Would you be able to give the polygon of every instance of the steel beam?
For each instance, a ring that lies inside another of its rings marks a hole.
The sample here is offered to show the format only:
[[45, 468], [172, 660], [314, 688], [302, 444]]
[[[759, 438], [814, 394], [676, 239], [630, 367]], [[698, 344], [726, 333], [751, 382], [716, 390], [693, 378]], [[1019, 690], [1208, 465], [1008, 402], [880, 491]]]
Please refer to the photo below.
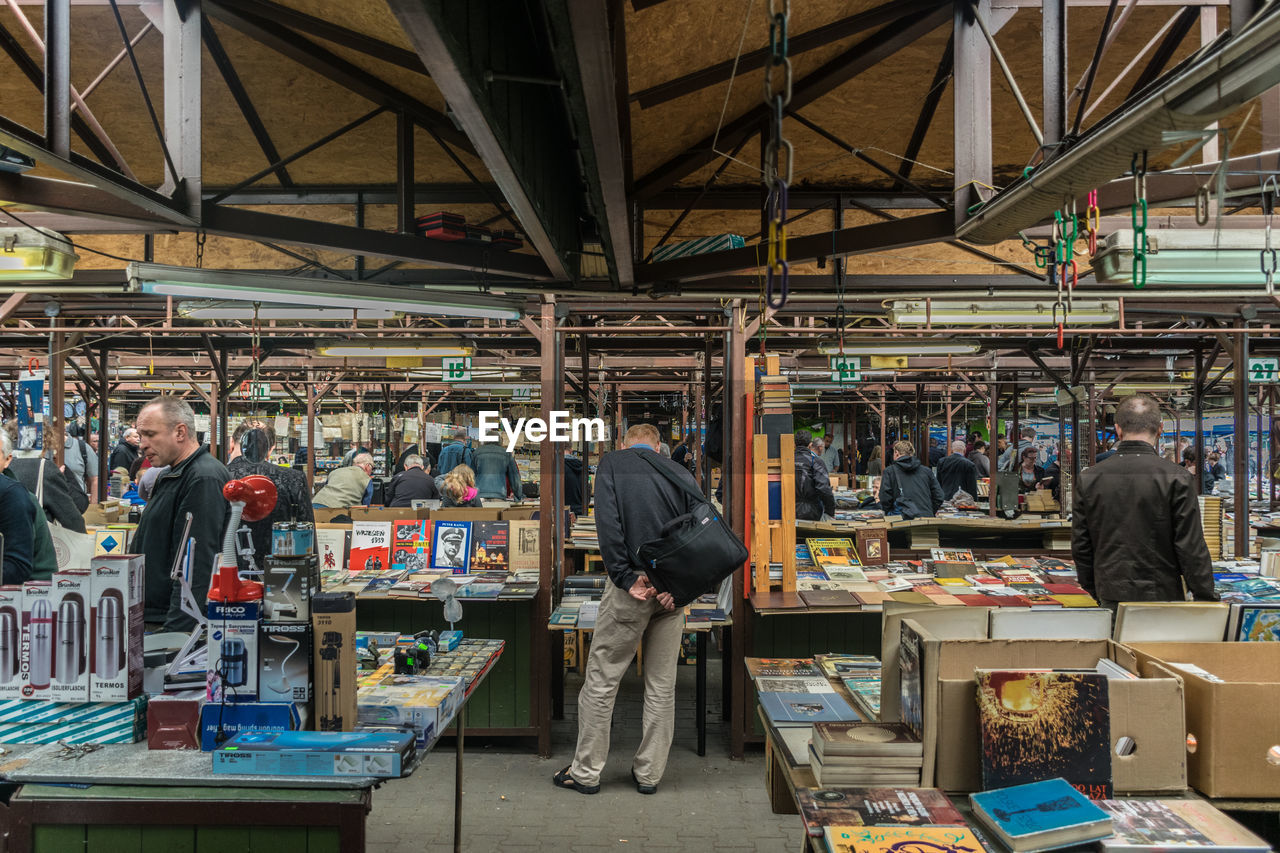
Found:
[[[204, 43], [247, 124], [252, 132], [268, 163], [277, 163], [281, 158], [261, 118], [222, 44], [211, 22], [202, 18], [201, 26]], [[282, 185], [289, 186], [294, 184], [285, 166], [281, 165], [274, 170]]]
[[[907, 15], [890, 24], [837, 56], [794, 84], [790, 109], [798, 110], [837, 88], [943, 25], [950, 15], [950, 8], [936, 7], [929, 11]], [[718, 157], [714, 147], [717, 143], [717, 135], [713, 133], [636, 181], [633, 196], [643, 201], [647, 200]], [[762, 103], [724, 125], [718, 133], [718, 144], [729, 146], [736, 144], [743, 136], [756, 131], [769, 116], [771, 108]]]
[[1234, 554], [1237, 559], [1249, 557], [1248, 466], [1248, 431], [1249, 377], [1247, 368], [1249, 349], [1249, 335], [1239, 335], [1233, 342], [1232, 360], [1234, 384], [1233, 402], [1234, 428], [1233, 467], [1234, 499]]
[[1132, 86], [1125, 99], [1126, 102], [1143, 92], [1149, 85], [1159, 78], [1182, 42], [1199, 20], [1201, 11], [1195, 7], [1187, 7], [1178, 16], [1171, 29], [1156, 49], [1148, 63]]
[[1043, 0], [1042, 13], [1043, 52], [1042, 57], [1043, 77], [1043, 145], [1055, 145], [1065, 138], [1067, 130], [1067, 0]]
[[201, 207], [202, 167], [202, 107], [201, 102], [202, 14], [199, 0], [163, 0], [164, 32], [164, 127], [165, 139], [177, 174], [171, 174], [161, 188], [162, 192], [173, 197], [176, 203], [190, 215], [197, 215]]
[[954, 36], [949, 40], [935, 72], [931, 85], [924, 98], [920, 113], [902, 157], [898, 174], [905, 179], [909, 178], [922, 145], [932, 124], [933, 119], [946, 87], [947, 82], [952, 76], [954, 65]]
[[976, 0], [973, 4], [957, 3], [954, 8], [955, 63], [953, 80], [955, 173], [954, 180], [954, 221], [957, 226], [967, 220], [969, 208], [987, 198], [984, 188], [991, 188], [993, 177], [990, 70], [992, 65], [990, 48], [975, 18], [975, 13], [986, 15], [990, 0]]
[[70, 156], [71, 85], [70, 80], [70, 0], [49, 0], [45, 5], [45, 25], [44, 104], [44, 130], [46, 147], [58, 156], [65, 159]]
[[[392, 9], [447, 102], [457, 123], [464, 129], [554, 280], [576, 278], [567, 262], [570, 252], [581, 248], [570, 241], [576, 238], [576, 224], [570, 184], [575, 178], [563, 162], [571, 152], [557, 149], [568, 140], [551, 141], [556, 134], [547, 135], [554, 121], [544, 107], [559, 108], [554, 99], [536, 90], [544, 87], [494, 80], [486, 84], [471, 64], [489, 61], [473, 55], [466, 32], [450, 31], [440, 0], [389, 0]], [[474, 25], [471, 30], [494, 42], [513, 48], [514, 29]], [[509, 123], [499, 130], [493, 118], [506, 111], [532, 136], [507, 137], [516, 133]], [[518, 144], [527, 156], [532, 149], [538, 151], [539, 162], [520, 162], [509, 149]], [[451, 20], [462, 29], [473, 24], [466, 15]], [[470, 6], [469, 14], [490, 7]], [[529, 50], [527, 33], [520, 37]]]
[[396, 115], [396, 150], [397, 182], [396, 203], [398, 231], [403, 234], [416, 234], [415, 210], [413, 192], [415, 168], [414, 157], [414, 123], [403, 111]]
[[[47, 211], [58, 214], [81, 215], [105, 222], [115, 223], [122, 227], [167, 230], [175, 227], [172, 221], [121, 200], [118, 196], [92, 185], [24, 174], [0, 172], [0, 200], [21, 205], [39, 211]], [[110, 230], [108, 226], [94, 230]]]

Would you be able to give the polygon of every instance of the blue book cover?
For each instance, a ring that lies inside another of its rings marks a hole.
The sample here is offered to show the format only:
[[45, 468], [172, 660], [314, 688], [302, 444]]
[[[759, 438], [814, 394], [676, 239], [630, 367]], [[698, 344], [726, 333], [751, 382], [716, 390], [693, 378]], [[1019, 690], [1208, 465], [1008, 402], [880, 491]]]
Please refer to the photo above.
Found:
[[975, 809], [997, 829], [1013, 839], [1102, 822], [1105, 826], [1094, 837], [1103, 837], [1110, 834], [1110, 816], [1064, 779], [1056, 778], [1013, 787], [971, 794], [970, 799]]
[[820, 693], [765, 692], [759, 694], [761, 706], [772, 721], [780, 725], [791, 723], [838, 722], [856, 721], [858, 717], [851, 707], [837, 693]]
[[449, 569], [454, 574], [466, 574], [469, 568], [470, 558], [471, 522], [442, 520], [433, 522], [433, 543], [431, 561], [431, 567], [437, 569]]
[[1242, 604], [1241, 608], [1239, 628], [1234, 639], [1240, 641], [1273, 641], [1280, 642], [1280, 608], [1275, 605], [1260, 604], [1256, 605]]

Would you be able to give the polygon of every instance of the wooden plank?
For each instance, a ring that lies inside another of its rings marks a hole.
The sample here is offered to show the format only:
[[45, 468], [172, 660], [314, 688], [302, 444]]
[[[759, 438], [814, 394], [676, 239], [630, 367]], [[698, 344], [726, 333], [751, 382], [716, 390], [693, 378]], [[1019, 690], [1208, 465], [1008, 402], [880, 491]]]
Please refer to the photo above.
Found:
[[85, 838], [86, 843], [85, 848], [86, 853], [141, 853], [142, 847], [141, 826], [131, 826], [91, 825], [86, 827]]
[[753, 515], [751, 553], [755, 565], [754, 588], [758, 590], [770, 590], [769, 566], [771, 549], [768, 528], [768, 471], [766, 463], [767, 437], [763, 435], [754, 435], [753, 440], [752, 504]]
[[[511, 656], [515, 677], [513, 681], [513, 712], [516, 726], [532, 726], [530, 699], [532, 685], [531, 660], [531, 643], [517, 639], [504, 647], [503, 656]], [[514, 627], [513, 636], [519, 638], [532, 636], [532, 607], [521, 603], [512, 607]], [[546, 642], [539, 633], [534, 642]], [[555, 665], [563, 666], [562, 661], [558, 660]]]
[[780, 369], [780, 358], [778, 354], [766, 354], [765, 359], [765, 374], [771, 376], [775, 376], [779, 375]]
[[784, 542], [781, 557], [783, 571], [782, 590], [793, 592], [796, 588], [796, 570], [794, 540], [795, 520], [795, 438], [793, 434], [787, 433], [779, 436], [781, 475], [781, 525], [783, 530], [789, 534], [791, 542]]

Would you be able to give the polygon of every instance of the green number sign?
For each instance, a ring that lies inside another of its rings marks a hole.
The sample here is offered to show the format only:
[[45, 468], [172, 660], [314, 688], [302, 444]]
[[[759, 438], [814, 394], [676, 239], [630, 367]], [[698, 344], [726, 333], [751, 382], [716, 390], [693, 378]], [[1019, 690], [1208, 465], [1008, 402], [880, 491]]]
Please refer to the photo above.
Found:
[[1270, 357], [1248, 358], [1248, 379], [1251, 384], [1272, 384], [1280, 380], [1280, 358]]
[[447, 382], [471, 382], [471, 357], [442, 358], [443, 380]]
[[861, 380], [860, 365], [860, 358], [853, 356], [837, 355], [830, 357], [830, 367], [833, 381], [844, 382], [857, 382]]

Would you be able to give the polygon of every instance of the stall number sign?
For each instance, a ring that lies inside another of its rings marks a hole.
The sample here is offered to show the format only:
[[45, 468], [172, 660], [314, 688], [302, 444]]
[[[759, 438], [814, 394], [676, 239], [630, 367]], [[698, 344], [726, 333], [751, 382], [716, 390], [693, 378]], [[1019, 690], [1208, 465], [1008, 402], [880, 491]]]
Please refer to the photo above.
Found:
[[1248, 358], [1248, 378], [1250, 383], [1260, 384], [1275, 383], [1280, 380], [1280, 358], [1267, 357], [1263, 358]]
[[249, 387], [251, 399], [259, 400], [264, 399], [269, 399], [271, 395], [271, 387], [270, 383], [250, 383]]
[[442, 358], [443, 380], [449, 382], [471, 382], [471, 357]]
[[860, 357], [838, 355], [830, 357], [830, 364], [832, 380], [840, 382], [856, 382], [861, 380], [860, 367]]

